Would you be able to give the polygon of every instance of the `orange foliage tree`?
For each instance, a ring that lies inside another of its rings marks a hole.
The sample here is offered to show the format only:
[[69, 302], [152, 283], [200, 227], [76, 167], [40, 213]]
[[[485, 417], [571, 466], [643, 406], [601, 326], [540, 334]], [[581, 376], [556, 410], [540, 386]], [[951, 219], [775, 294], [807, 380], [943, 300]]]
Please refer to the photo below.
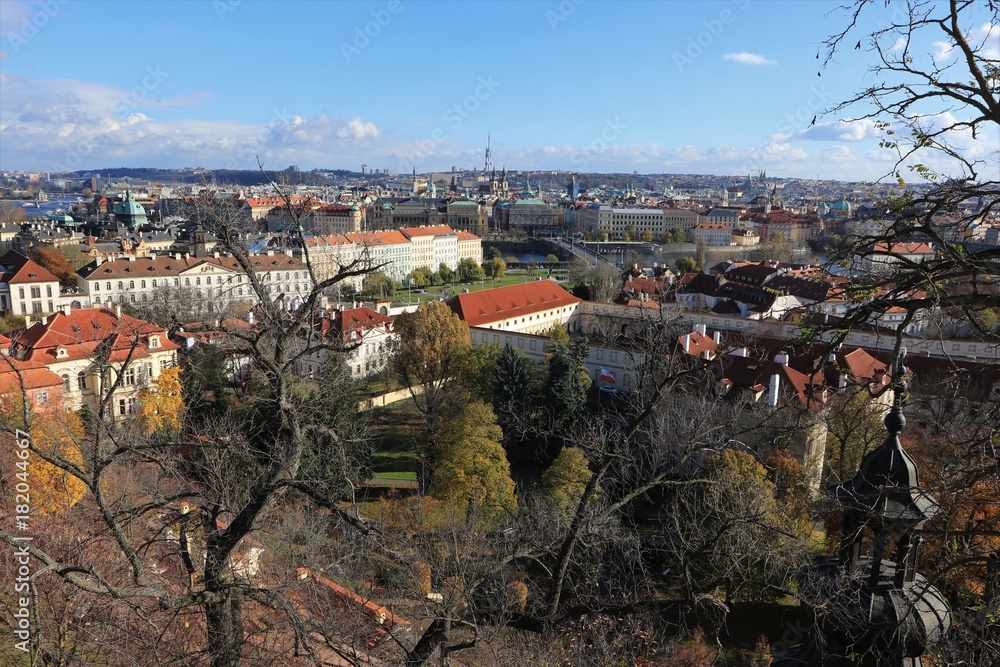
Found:
[[[23, 415], [16, 400], [7, 400], [4, 404], [0, 417], [9, 430], [4, 436], [6, 441], [2, 449], [2, 478], [6, 487], [13, 489], [18, 481], [25, 481], [30, 489], [28, 495], [32, 513], [51, 515], [68, 509], [77, 503], [85, 493], [85, 486], [81, 480], [59, 467], [48, 462], [44, 457], [51, 457], [73, 465], [81, 465], [83, 460], [79, 445], [84, 433], [83, 425], [78, 415], [72, 412], [49, 412], [44, 415], [30, 414], [27, 429], [23, 428]], [[37, 451], [30, 454], [24, 467], [19, 466], [13, 443], [15, 428], [26, 431]]]
[[185, 404], [182, 395], [182, 386], [180, 380], [180, 369], [176, 367], [164, 370], [154, 382], [150, 389], [143, 389], [140, 393], [140, 402], [139, 421], [145, 433], [150, 434], [158, 432], [174, 433], [181, 429], [183, 422]]

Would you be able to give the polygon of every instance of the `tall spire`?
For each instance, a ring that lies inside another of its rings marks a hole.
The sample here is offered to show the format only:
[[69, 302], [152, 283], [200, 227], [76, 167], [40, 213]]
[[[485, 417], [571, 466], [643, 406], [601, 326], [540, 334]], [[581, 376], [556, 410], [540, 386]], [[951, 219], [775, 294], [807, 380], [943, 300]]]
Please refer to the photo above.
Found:
[[488, 139], [487, 146], [485, 152], [485, 161], [484, 172], [490, 172], [492, 167], [491, 150], [491, 129], [488, 133]]

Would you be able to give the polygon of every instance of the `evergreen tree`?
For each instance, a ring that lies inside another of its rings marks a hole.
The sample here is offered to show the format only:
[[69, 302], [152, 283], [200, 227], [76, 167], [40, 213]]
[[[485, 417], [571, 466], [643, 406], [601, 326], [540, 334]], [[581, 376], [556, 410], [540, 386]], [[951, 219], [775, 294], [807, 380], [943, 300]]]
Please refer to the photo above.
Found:
[[534, 365], [526, 356], [515, 349], [511, 344], [507, 343], [502, 349], [496, 360], [493, 381], [493, 407], [497, 414], [516, 421], [525, 414], [531, 395], [531, 388], [534, 382]]
[[583, 410], [591, 383], [584, 361], [590, 350], [585, 341], [574, 341], [569, 343], [557, 343], [550, 348], [547, 360], [547, 372], [545, 391], [553, 412], [553, 425], [558, 428], [565, 427], [575, 415]]

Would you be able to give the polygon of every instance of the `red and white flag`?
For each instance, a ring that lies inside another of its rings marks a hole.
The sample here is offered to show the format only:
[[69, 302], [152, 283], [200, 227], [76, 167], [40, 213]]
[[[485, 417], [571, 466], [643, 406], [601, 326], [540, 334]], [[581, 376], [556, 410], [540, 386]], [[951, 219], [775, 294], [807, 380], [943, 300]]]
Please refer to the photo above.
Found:
[[600, 372], [600, 379], [602, 382], [606, 382], [614, 384], [616, 381], [615, 376], [610, 372], [602, 368]]

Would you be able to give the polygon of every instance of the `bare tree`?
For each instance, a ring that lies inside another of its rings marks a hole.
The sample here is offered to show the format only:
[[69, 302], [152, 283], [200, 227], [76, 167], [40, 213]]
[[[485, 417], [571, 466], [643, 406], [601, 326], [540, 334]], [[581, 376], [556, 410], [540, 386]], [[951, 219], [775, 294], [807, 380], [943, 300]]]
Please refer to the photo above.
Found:
[[[29, 546], [39, 583], [54, 582], [82, 592], [94, 606], [110, 612], [101, 622], [100, 652], [137, 650], [136, 664], [207, 664], [218, 667], [273, 661], [278, 654], [318, 664], [318, 646], [337, 643], [308, 630], [294, 601], [284, 595], [274, 572], [257, 574], [261, 532], [281, 524], [281, 516], [304, 497], [347, 524], [367, 531], [363, 521], [343, 510], [337, 502], [351, 499], [359, 468], [355, 424], [319, 409], [330, 388], [310, 392], [294, 374], [295, 361], [317, 351], [341, 352], [344, 345], [320, 341], [312, 322], [323, 293], [343, 281], [378, 269], [370, 261], [356, 260], [329, 277], [317, 278], [304, 250], [312, 287], [300, 309], [293, 311], [267, 286], [248, 246], [244, 218], [234, 201], [208, 193], [197, 202], [197, 221], [214, 234], [247, 279], [257, 313], [255, 326], [222, 331], [248, 365], [253, 390], [239, 408], [220, 419], [188, 424], [191, 436], [185, 440], [147, 436], [127, 420], [113, 419], [112, 397], [123, 379], [120, 372], [103, 389], [81, 445], [83, 462], [69, 460], [32, 444], [32, 452], [82, 482], [88, 491], [63, 527], [89, 546], [71, 551], [61, 547], [58, 540], [38, 539]], [[45, 652], [55, 638], [43, 635], [35, 637], [38, 650]], [[0, 539], [16, 545], [15, 536], [4, 529]], [[125, 347], [130, 365], [138, 340]], [[123, 637], [136, 638], [131, 649], [123, 649]], [[278, 194], [290, 202], [290, 193], [277, 187]]]

